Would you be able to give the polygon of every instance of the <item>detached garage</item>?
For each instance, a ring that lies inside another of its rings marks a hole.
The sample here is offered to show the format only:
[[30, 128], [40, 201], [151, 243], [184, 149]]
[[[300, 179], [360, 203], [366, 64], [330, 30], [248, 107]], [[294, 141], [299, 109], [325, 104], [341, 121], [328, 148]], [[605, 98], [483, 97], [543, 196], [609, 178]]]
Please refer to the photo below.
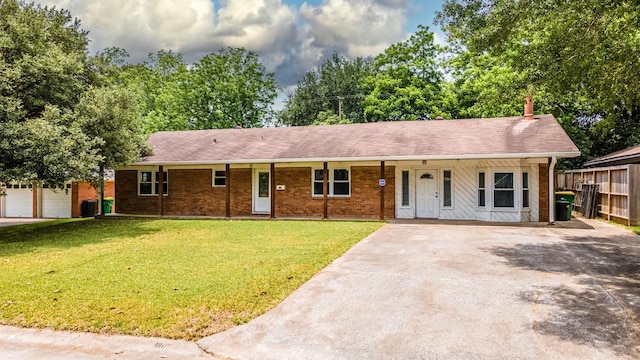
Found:
[[[5, 186], [6, 196], [0, 197], [0, 217], [15, 218], [63, 218], [80, 217], [81, 213], [81, 205], [84, 200], [94, 200], [98, 198], [98, 193], [89, 183], [83, 182], [67, 183], [63, 188], [59, 188], [53, 189], [46, 186], [37, 186], [36, 188], [31, 184], [10, 184]], [[114, 188], [113, 181], [105, 181], [105, 197], [114, 197]]]

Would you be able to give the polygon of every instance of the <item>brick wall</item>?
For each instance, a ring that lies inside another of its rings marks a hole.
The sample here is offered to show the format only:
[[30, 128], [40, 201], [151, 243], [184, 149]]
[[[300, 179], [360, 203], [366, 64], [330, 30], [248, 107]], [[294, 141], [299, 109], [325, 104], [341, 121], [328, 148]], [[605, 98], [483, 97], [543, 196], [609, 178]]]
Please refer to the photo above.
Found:
[[118, 212], [124, 214], [153, 215], [157, 213], [157, 196], [138, 196], [137, 182], [138, 174], [137, 170], [122, 170], [120, 171], [116, 171], [115, 186], [115, 196], [118, 206]]
[[312, 171], [310, 167], [301, 168], [276, 168], [276, 175], [275, 177], [277, 185], [285, 185], [286, 189], [280, 191], [276, 190], [275, 198], [276, 200], [276, 217], [323, 217], [323, 197], [317, 198], [312, 197], [312, 184], [311, 179]]
[[231, 216], [250, 216], [252, 213], [252, 169], [231, 169], [230, 179], [231, 181]]
[[[207, 169], [174, 170], [169, 169], [168, 195], [164, 198], [163, 207], [164, 215], [221, 216], [225, 216], [226, 187], [212, 187], [212, 171]], [[311, 168], [276, 168], [275, 180], [277, 185], [285, 185], [285, 190], [275, 192], [275, 217], [321, 217], [323, 213], [323, 197], [313, 198], [311, 191]], [[355, 167], [351, 168], [351, 196], [347, 198], [328, 198], [328, 214], [330, 218], [368, 218], [375, 219], [379, 217], [380, 206], [379, 167]], [[118, 204], [118, 212], [125, 214], [144, 214], [153, 215], [157, 213], [157, 196], [137, 196], [137, 171], [116, 171], [116, 189], [115, 194]], [[231, 169], [230, 177], [231, 195], [231, 216], [252, 216], [252, 169]], [[394, 167], [386, 167], [385, 208], [385, 218], [395, 218], [395, 171]]]
[[[328, 218], [368, 218], [375, 219], [379, 218], [380, 208], [380, 187], [378, 182], [380, 177], [380, 167], [371, 166], [373, 167], [351, 167], [351, 196], [348, 198], [330, 198], [328, 202]], [[385, 170], [386, 183], [385, 190], [385, 218], [395, 218], [395, 167], [386, 165]]]
[[539, 219], [540, 222], [549, 222], [549, 180], [548, 172], [549, 168], [548, 164], [539, 164], [539, 212], [540, 210]]
[[[98, 209], [98, 203], [99, 193], [89, 182], [74, 182], [72, 185], [72, 217], [76, 218], [82, 216], [82, 202], [85, 200], [96, 200], [95, 211], [96, 213]], [[115, 198], [115, 181], [105, 181], [105, 197], [111, 197]], [[114, 203], [112, 210], [112, 212], [116, 212]]]
[[226, 196], [226, 187], [212, 187], [212, 169], [200, 169], [176, 170], [170, 169], [168, 172], [168, 194], [165, 198], [163, 203], [164, 215], [171, 215], [198, 216], [225, 216]]

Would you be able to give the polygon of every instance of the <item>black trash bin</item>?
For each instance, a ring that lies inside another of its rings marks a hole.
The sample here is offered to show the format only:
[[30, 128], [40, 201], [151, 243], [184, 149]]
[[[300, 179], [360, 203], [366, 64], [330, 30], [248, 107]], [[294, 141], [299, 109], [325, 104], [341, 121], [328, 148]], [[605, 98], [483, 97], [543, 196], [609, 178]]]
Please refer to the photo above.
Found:
[[81, 216], [84, 217], [95, 217], [95, 211], [96, 201], [94, 200], [84, 200], [81, 205]]
[[556, 207], [556, 211], [555, 212], [556, 216], [556, 220], [561, 221], [569, 221], [571, 218], [571, 203], [568, 201], [556, 201], [555, 203]]

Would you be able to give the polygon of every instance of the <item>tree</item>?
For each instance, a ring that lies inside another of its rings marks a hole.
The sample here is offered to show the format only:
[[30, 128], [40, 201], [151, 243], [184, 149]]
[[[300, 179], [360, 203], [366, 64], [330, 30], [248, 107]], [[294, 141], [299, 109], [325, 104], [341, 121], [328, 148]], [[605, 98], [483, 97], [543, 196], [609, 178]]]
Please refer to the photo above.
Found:
[[436, 58], [438, 54], [438, 49], [434, 42], [433, 33], [426, 27], [421, 25], [416, 33], [407, 40], [393, 45], [373, 60], [374, 72], [365, 80], [370, 94], [364, 99], [364, 113], [367, 121], [385, 121], [426, 119], [443, 114], [439, 107], [441, 96], [441, 87], [442, 75], [439, 71]]
[[[326, 122], [328, 114], [337, 114], [339, 122], [364, 122], [364, 109], [362, 101], [366, 95], [363, 80], [372, 74], [371, 59], [361, 58], [350, 60], [334, 52], [332, 57], [326, 60], [317, 68], [306, 73], [303, 80], [299, 81], [294, 93], [288, 95], [284, 110], [279, 114], [281, 123], [295, 126]], [[323, 119], [320, 119], [322, 113]]]
[[183, 130], [242, 127], [258, 127], [271, 121], [273, 103], [277, 90], [273, 73], [267, 73], [256, 54], [241, 48], [228, 48], [205, 56], [199, 61], [188, 67], [181, 54], [168, 51], [161, 51], [149, 55], [149, 60], [142, 64], [126, 65], [121, 73], [115, 75], [114, 82], [124, 84], [137, 93], [140, 115], [143, 119], [144, 130], [147, 134], [165, 130]]
[[232, 128], [240, 125], [245, 128], [260, 127], [265, 123], [270, 122], [273, 115], [271, 108], [277, 92], [274, 74], [268, 73], [260, 62], [256, 53], [240, 48], [228, 48], [205, 56], [198, 62], [194, 64], [189, 76], [188, 85], [189, 90], [188, 97], [188, 129]]
[[573, 167], [578, 166], [588, 158], [593, 144], [587, 133], [593, 119], [579, 100], [569, 96], [559, 97], [551, 95], [544, 86], [535, 87], [527, 85], [525, 76], [510, 66], [503, 57], [489, 54], [475, 54], [465, 51], [453, 57], [446, 64], [452, 82], [445, 82], [443, 86], [444, 90], [442, 109], [453, 118], [482, 118], [512, 116], [523, 116], [524, 96], [533, 96], [535, 100], [535, 113], [552, 113], [582, 152], [583, 156], [570, 160], [563, 160], [559, 167]]
[[[606, 151], [618, 150], [630, 142], [621, 140], [624, 133], [640, 134], [640, 114], [635, 110], [640, 104], [640, 82], [628, 80], [640, 77], [640, 64], [636, 58], [638, 44], [637, 35], [640, 30], [640, 3], [628, 1], [508, 1], [486, 0], [446, 0], [436, 19], [460, 53], [468, 51], [471, 57], [491, 57], [518, 74], [519, 83], [536, 88], [536, 104], [540, 103], [537, 94], [541, 88], [546, 97], [545, 102], [562, 111], [559, 119], [572, 138], [581, 149], [586, 159]], [[640, 140], [634, 135], [626, 138]]]
[[345, 124], [349, 124], [353, 122], [351, 120], [342, 118], [342, 119], [331, 111], [321, 111], [318, 115], [316, 119], [311, 125], [317, 126], [320, 125], [326, 125]]
[[98, 140], [93, 144], [93, 150], [100, 158], [98, 163], [102, 168], [113, 169], [138, 160], [140, 156], [148, 153], [146, 138], [143, 134], [141, 120], [138, 114], [137, 104], [135, 96], [132, 92], [114, 85], [100, 87], [91, 87], [83, 93], [74, 112], [77, 119], [82, 126], [82, 130], [89, 138]]
[[640, 6], [637, 2], [608, 0], [546, 1], [447, 0], [436, 17], [451, 40], [456, 41], [475, 53], [486, 51], [496, 54], [507, 54], [517, 70], [526, 72], [530, 83], [542, 83], [555, 86], [549, 88], [555, 93], [584, 92], [597, 103], [610, 105], [621, 101], [627, 104], [636, 103], [640, 90], [640, 83], [629, 84], [628, 78], [636, 78], [640, 73], [640, 65], [636, 58], [638, 44], [637, 35], [640, 28]]
[[137, 95], [138, 109], [142, 121], [144, 132], [148, 134], [164, 130], [185, 130], [190, 129], [189, 102], [190, 71], [185, 63], [181, 54], [168, 51], [159, 51], [155, 54], [149, 54], [149, 59], [142, 64], [124, 65], [119, 72], [113, 73], [111, 77], [112, 81], [118, 84], [123, 84]]
[[11, 181], [38, 182], [54, 185], [60, 185], [69, 180], [89, 180], [95, 178], [98, 165], [106, 161], [108, 152], [117, 158], [119, 142], [115, 148], [99, 134], [86, 131], [89, 117], [78, 105], [86, 95], [86, 91], [94, 85], [99, 87], [107, 83], [103, 75], [87, 55], [87, 33], [80, 28], [80, 21], [72, 19], [69, 12], [13, 0], [2, 0], [0, 4], [0, 182], [6, 183]]

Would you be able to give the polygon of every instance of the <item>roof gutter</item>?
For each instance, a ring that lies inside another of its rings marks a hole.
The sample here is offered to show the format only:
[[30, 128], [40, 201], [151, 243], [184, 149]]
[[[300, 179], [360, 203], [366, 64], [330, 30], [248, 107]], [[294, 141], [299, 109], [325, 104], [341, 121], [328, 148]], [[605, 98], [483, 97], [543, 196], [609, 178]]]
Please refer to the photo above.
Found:
[[632, 154], [634, 155], [629, 155], [611, 158], [600, 160], [595, 160], [588, 161], [583, 164], [585, 166], [596, 166], [602, 164], [606, 165], [608, 163], [612, 163], [620, 161], [636, 159], [640, 159], [640, 155], [638, 154]]
[[475, 154], [453, 155], [422, 155], [400, 156], [379, 156], [357, 157], [323, 158], [290, 158], [268, 159], [246, 159], [224, 160], [207, 160], [185, 161], [141, 161], [130, 165], [132, 166], [159, 165], [200, 165], [223, 164], [249, 164], [287, 163], [306, 162], [322, 162], [377, 161], [409, 161], [432, 160], [466, 160], [489, 159], [511, 159], [534, 158], [571, 158], [579, 156], [581, 152], [577, 151], [575, 152], [543, 153], [524, 153], [502, 154]]

